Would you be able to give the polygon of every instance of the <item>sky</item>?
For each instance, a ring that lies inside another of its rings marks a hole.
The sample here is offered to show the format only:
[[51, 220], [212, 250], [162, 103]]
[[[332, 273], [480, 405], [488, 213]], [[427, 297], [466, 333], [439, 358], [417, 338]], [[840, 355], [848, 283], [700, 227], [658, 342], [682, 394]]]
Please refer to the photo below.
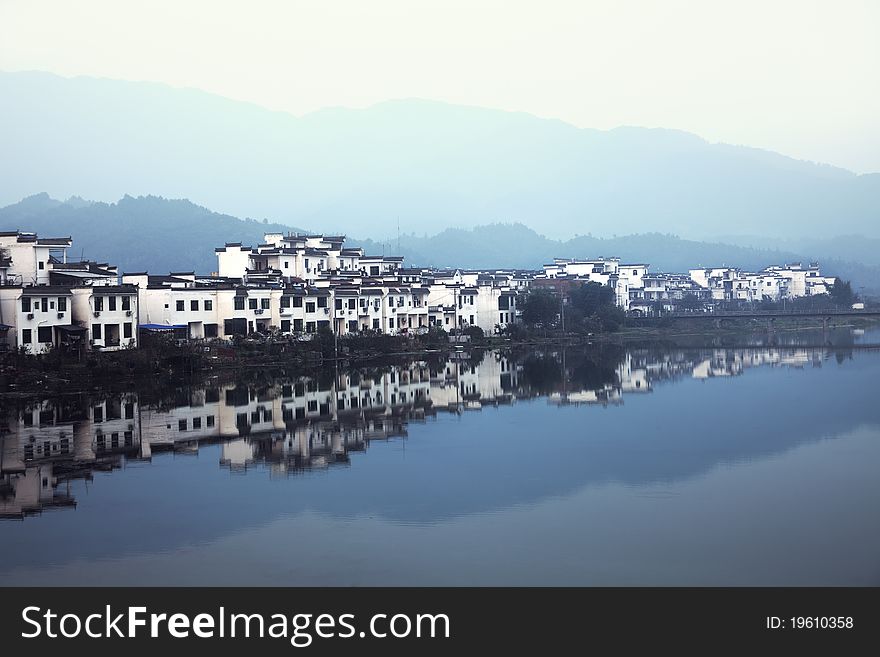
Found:
[[830, 163], [861, 173], [880, 171], [880, 3], [876, 0], [692, 0], [538, 0], [249, 0], [243, 3], [226, 0], [0, 0], [0, 71], [43, 70], [66, 76], [80, 75], [161, 82], [178, 87], [190, 87], [300, 115], [328, 106], [364, 107], [389, 99], [414, 97], [524, 112], [606, 130], [621, 125], [674, 128], [693, 132], [709, 140], [765, 148], [801, 159]]

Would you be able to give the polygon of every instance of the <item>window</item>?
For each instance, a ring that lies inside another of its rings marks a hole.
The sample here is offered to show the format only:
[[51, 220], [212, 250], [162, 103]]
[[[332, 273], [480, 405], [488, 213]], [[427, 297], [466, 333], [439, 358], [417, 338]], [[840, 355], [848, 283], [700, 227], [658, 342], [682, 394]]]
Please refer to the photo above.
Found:
[[504, 319], [505, 315], [504, 313], [500, 313], [499, 323], [505, 323]]
[[212, 311], [213, 305], [212, 300], [204, 300], [203, 304], [204, 306], [204, 310], [207, 311]]
[[328, 305], [328, 301], [327, 297], [319, 297], [317, 300], [317, 306], [321, 308], [326, 308]]
[[214, 338], [218, 337], [218, 325], [213, 323], [209, 324], [204, 324], [204, 336], [207, 338]]
[[348, 300], [348, 309], [352, 310], [356, 308], [356, 299], [353, 299], [353, 298]]
[[22, 334], [22, 344], [32, 344], [32, 329], [23, 329]]
[[371, 266], [370, 269], [370, 275], [373, 276], [378, 276], [379, 274], [379, 267], [377, 266]]
[[187, 430], [187, 426], [188, 424], [186, 419], [182, 419], [178, 421], [178, 427], [179, 431], [185, 431]]
[[31, 297], [22, 297], [21, 302], [22, 308], [22, 312], [26, 313], [30, 313], [32, 308], [31, 303]]
[[38, 264], [38, 266], [39, 270], [43, 270], [45, 268], [45, 264], [43, 261], [39, 261]]
[[303, 320], [301, 319], [294, 319], [293, 322], [293, 330], [296, 332], [301, 332], [303, 329]]
[[100, 296], [96, 296], [94, 299], [94, 311], [98, 312], [103, 310], [104, 303], [104, 299]]
[[234, 310], [245, 310], [245, 297], [241, 296], [236, 296], [234, 299]]
[[128, 339], [132, 338], [132, 322], [127, 322], [123, 324], [123, 337]]
[[372, 320], [372, 327], [375, 331], [380, 329], [380, 320], [376, 318]]
[[286, 333], [290, 332], [290, 328], [291, 324], [290, 320], [281, 320], [281, 332]]
[[48, 299], [47, 297], [43, 297], [42, 299], [41, 297], [41, 308], [42, 312], [48, 312]]
[[206, 417], [206, 426], [209, 427], [213, 427], [214, 425], [215, 419], [213, 415]]
[[508, 310], [510, 307], [510, 297], [505, 295], [499, 296], [498, 305], [499, 310]]
[[389, 328], [392, 329], [394, 328], [394, 318], [390, 318], [389, 321]]
[[260, 300], [260, 305], [262, 309], [267, 310], [270, 308], [270, 299], [268, 298], [264, 298]]
[[283, 296], [281, 298], [280, 305], [281, 309], [290, 307], [291, 298], [288, 296]]
[[129, 296], [124, 296], [122, 297], [121, 306], [122, 310], [127, 311], [131, 310], [131, 297]]
[[251, 298], [249, 299], [248, 300], [248, 308], [252, 310], [253, 310], [257, 309], [258, 305], [258, 300], [255, 298]]
[[310, 262], [308, 258], [305, 258], [304, 261], [304, 265], [307, 272], [311, 271], [310, 270], [309, 268], [310, 266]]
[[306, 312], [309, 313], [314, 313], [316, 309], [315, 302], [307, 302], [306, 305]]
[[191, 300], [190, 307], [191, 307], [191, 311], [198, 311], [199, 309], [199, 301], [197, 300]]
[[52, 327], [48, 326], [42, 326], [37, 329], [38, 332], [37, 339], [39, 343], [53, 343], [52, 332]]
[[193, 419], [193, 429], [200, 429], [201, 427], [202, 422], [200, 417], [196, 417], [194, 418]]
[[103, 422], [103, 408], [99, 406], [93, 408], [93, 423], [99, 423]]
[[289, 263], [288, 261], [284, 261], [283, 266], [285, 269], [289, 268]]
[[115, 296], [112, 296], [108, 297], [108, 310], [111, 311], [115, 311], [117, 308], [117, 299]]
[[292, 306], [295, 308], [299, 308], [303, 307], [303, 298], [301, 297], [293, 297], [292, 302]]
[[474, 325], [474, 317], [475, 316], [471, 315], [469, 317], [469, 324]]
[[343, 300], [341, 299], [336, 299], [335, 302], [335, 309], [340, 311], [343, 307]]
[[307, 402], [307, 409], [309, 412], [313, 412], [317, 411], [317, 401], [315, 400], [311, 400]]
[[176, 310], [179, 311], [184, 311], [185, 309], [185, 304], [184, 300], [177, 300], [176, 303]]
[[92, 339], [97, 340], [101, 339], [102, 335], [102, 324], [92, 324]]
[[315, 333], [316, 329], [316, 323], [313, 321], [309, 321], [311, 322], [306, 322], [305, 327], [306, 332], [309, 333]]
[[388, 299], [388, 303], [389, 307], [394, 307], [394, 302], [393, 298], [389, 296]]

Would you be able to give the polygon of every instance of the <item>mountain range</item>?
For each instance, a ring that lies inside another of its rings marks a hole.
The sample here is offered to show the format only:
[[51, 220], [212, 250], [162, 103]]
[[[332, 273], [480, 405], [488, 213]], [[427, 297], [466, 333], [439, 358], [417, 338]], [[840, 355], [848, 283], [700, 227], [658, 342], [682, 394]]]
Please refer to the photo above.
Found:
[[414, 99], [389, 101], [364, 109], [330, 108], [299, 117], [191, 89], [174, 88], [160, 84], [79, 77], [65, 78], [41, 72], [0, 73], [0, 205], [43, 191], [61, 199], [77, 195], [109, 203], [129, 195], [185, 198], [234, 216], [272, 217], [277, 223], [396, 241], [397, 233], [427, 235], [485, 224], [519, 224], [558, 241], [589, 234], [605, 238], [636, 233], [673, 234], [692, 240], [716, 240], [721, 236], [756, 236], [761, 240], [828, 239], [847, 234], [880, 238], [880, 174], [859, 175], [832, 166], [796, 160], [766, 150], [708, 142], [692, 134], [672, 130], [623, 127], [607, 131], [588, 129], [525, 114]]
[[[566, 240], [550, 239], [521, 224], [494, 224], [465, 229], [450, 228], [431, 236], [406, 233], [389, 240], [379, 241], [350, 236], [346, 244], [363, 247], [370, 254], [404, 255], [407, 265], [473, 268], [537, 268], [556, 257], [620, 256], [624, 261], [650, 264], [652, 271], [684, 272], [693, 267], [727, 265], [753, 270], [784, 262], [820, 260], [824, 271], [853, 281], [857, 289], [880, 294], [880, 251], [866, 250], [863, 260], [822, 257], [821, 251], [770, 248], [683, 239], [671, 234], [653, 233], [604, 238], [585, 235]], [[114, 203], [95, 202], [76, 197], [61, 202], [42, 192], [0, 209], [0, 230], [31, 230], [43, 236], [72, 236], [75, 242], [70, 256], [118, 264], [122, 271], [148, 271], [155, 273], [192, 270], [205, 275], [218, 269], [214, 249], [226, 242], [261, 243], [265, 232], [313, 232], [305, 229], [267, 220], [243, 219], [210, 211], [187, 200], [170, 200], [155, 196], [134, 197], [126, 196]]]

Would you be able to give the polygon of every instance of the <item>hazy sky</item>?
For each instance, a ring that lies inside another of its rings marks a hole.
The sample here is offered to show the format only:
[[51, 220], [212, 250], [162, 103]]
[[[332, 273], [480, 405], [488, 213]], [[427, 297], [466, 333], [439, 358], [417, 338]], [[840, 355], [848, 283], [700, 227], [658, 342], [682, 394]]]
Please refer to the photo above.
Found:
[[621, 125], [659, 126], [692, 131], [708, 139], [773, 149], [798, 158], [827, 162], [862, 172], [880, 169], [880, 0], [731, 0], [727, 2], [659, 0], [558, 1], [514, 0], [149, 0], [0, 0], [0, 70], [48, 70], [65, 76], [84, 75], [163, 82], [176, 86], [188, 86], [298, 114], [333, 105], [360, 107], [391, 98], [418, 97], [528, 112], [588, 127], [609, 128]]

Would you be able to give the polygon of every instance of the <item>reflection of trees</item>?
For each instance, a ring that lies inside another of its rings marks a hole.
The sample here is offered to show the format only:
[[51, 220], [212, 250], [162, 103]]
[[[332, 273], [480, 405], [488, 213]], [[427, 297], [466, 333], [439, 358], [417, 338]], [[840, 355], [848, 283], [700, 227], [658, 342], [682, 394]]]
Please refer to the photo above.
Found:
[[[617, 369], [625, 358], [625, 349], [616, 345], [605, 345], [598, 347], [590, 347], [561, 351], [528, 353], [522, 360], [522, 384], [536, 394], [547, 394], [561, 390], [564, 383], [570, 387], [585, 390], [598, 390], [618, 383]], [[565, 380], [563, 376], [563, 356], [565, 363]]]
[[540, 394], [548, 394], [562, 385], [562, 366], [560, 361], [552, 354], [537, 352], [526, 357], [522, 364], [522, 381], [525, 386]]
[[568, 357], [569, 375], [569, 382], [586, 390], [598, 390], [609, 384], [613, 385], [618, 383], [617, 369], [625, 357], [625, 353], [622, 347], [610, 345], [599, 349], [591, 350], [575, 355], [574, 364]]

